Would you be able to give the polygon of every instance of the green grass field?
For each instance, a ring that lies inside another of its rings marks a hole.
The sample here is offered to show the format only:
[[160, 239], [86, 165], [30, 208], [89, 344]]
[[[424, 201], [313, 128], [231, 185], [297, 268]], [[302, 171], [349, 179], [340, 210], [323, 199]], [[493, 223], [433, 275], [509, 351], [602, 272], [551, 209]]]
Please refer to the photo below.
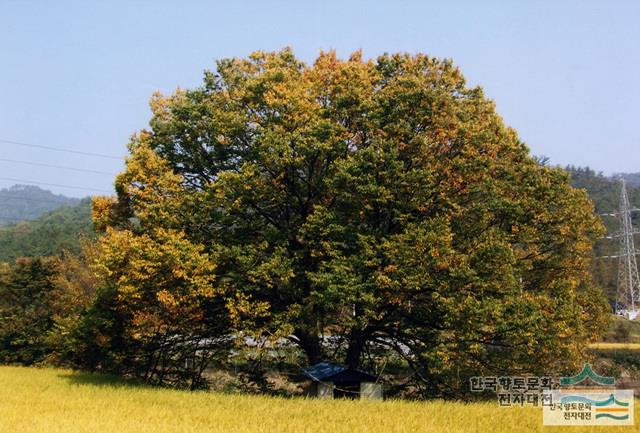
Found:
[[556, 427], [542, 427], [541, 408], [499, 408], [494, 402], [468, 404], [437, 401], [423, 402], [397, 401], [372, 402], [350, 401], [323, 401], [299, 398], [291, 399], [272, 397], [179, 391], [128, 384], [106, 376], [75, 373], [64, 370], [9, 367], [0, 367], [0, 431], [27, 433], [73, 433], [77, 432], [110, 433], [208, 432], [241, 433], [265, 432], [274, 433], [330, 432], [335, 433], [376, 432], [439, 432], [463, 433], [480, 432], [545, 432], [568, 431], [573, 433], [594, 432], [630, 432], [639, 430], [633, 427], [604, 428]]

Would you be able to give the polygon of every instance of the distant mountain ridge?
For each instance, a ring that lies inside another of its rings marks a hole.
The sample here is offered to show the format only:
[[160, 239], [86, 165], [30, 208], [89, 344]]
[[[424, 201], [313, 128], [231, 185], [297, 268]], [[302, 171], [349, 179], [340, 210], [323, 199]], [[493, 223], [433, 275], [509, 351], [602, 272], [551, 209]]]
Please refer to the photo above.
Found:
[[74, 206], [79, 204], [82, 199], [69, 197], [59, 194], [55, 194], [49, 191], [33, 185], [14, 185], [13, 187], [0, 189], [0, 226], [15, 224], [22, 221], [34, 220], [46, 213], [64, 206]]

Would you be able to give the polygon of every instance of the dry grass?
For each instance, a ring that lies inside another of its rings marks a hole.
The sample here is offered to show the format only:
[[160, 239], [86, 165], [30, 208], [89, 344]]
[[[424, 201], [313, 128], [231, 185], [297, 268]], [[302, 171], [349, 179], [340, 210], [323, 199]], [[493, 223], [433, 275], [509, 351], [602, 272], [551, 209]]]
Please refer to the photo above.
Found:
[[593, 349], [604, 350], [640, 350], [640, 343], [614, 343], [602, 342], [600, 343], [595, 343], [590, 345], [589, 348]]
[[[537, 408], [499, 408], [494, 402], [467, 404], [436, 401], [426, 402], [393, 401], [377, 402], [343, 401], [325, 401], [198, 392], [194, 393], [129, 385], [105, 376], [73, 373], [65, 370], [0, 367], [0, 431], [27, 433], [67, 433], [86, 432], [113, 433], [208, 432], [241, 433], [366, 432], [377, 433], [406, 432], [461, 433], [484, 432], [545, 432], [566, 431], [568, 428], [542, 428], [541, 410]], [[570, 427], [572, 433], [603, 432], [603, 429]], [[632, 427], [605, 428], [607, 433], [639, 431]]]

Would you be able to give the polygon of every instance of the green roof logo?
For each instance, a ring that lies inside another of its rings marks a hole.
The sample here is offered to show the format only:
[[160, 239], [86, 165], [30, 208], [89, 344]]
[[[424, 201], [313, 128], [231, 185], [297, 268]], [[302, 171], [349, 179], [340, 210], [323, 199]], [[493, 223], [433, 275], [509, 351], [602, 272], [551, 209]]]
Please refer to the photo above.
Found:
[[594, 372], [591, 367], [589, 363], [585, 363], [581, 372], [574, 376], [568, 377], [564, 377], [560, 378], [560, 386], [568, 386], [575, 385], [583, 381], [588, 377], [594, 382], [600, 385], [613, 385], [615, 381], [613, 377], [609, 377], [601, 376]]

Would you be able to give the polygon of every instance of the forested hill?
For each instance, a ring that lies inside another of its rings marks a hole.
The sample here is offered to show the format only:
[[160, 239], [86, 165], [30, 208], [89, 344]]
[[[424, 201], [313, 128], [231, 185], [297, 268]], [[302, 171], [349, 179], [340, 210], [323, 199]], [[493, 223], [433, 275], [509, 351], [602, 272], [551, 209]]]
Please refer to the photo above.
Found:
[[73, 206], [79, 204], [82, 199], [67, 197], [63, 195], [58, 195], [38, 187], [29, 185], [14, 185], [13, 187], [0, 189], [0, 226], [11, 224], [15, 224], [25, 220], [34, 220], [45, 213], [64, 206]]
[[[587, 167], [583, 168], [579, 167], [569, 166], [565, 168], [571, 175], [572, 183], [574, 187], [586, 189], [595, 206], [596, 213], [600, 214], [611, 213], [617, 211], [619, 207], [620, 195], [620, 182], [614, 177], [608, 177]], [[640, 207], [640, 173], [623, 174], [627, 184], [627, 190], [632, 207]], [[609, 221], [605, 220], [605, 224], [616, 223], [616, 220]]]
[[17, 257], [28, 256], [45, 256], [58, 255], [65, 251], [78, 254], [80, 250], [80, 237], [93, 237], [93, 229], [91, 219], [91, 200], [87, 198], [72, 206], [62, 206], [55, 210], [46, 213], [31, 221], [23, 221], [17, 224], [0, 227], [0, 262], [6, 261], [11, 262]]
[[[586, 190], [594, 204], [596, 213], [605, 214], [616, 212], [619, 208], [620, 192], [620, 182], [615, 179], [596, 172], [592, 169], [569, 166], [565, 168], [571, 175], [573, 185], [578, 188], [582, 188]], [[616, 291], [618, 262], [614, 259], [605, 259], [600, 257], [617, 254], [618, 246], [617, 240], [603, 239], [595, 245], [595, 258], [592, 271], [596, 283], [604, 289], [611, 303], [615, 299]], [[631, 207], [640, 208], [640, 181], [640, 173], [623, 175], [627, 181], [627, 190]], [[618, 222], [617, 218], [603, 215], [602, 219], [610, 235], [618, 231]], [[634, 213], [633, 222], [636, 228], [640, 227], [640, 213]]]

